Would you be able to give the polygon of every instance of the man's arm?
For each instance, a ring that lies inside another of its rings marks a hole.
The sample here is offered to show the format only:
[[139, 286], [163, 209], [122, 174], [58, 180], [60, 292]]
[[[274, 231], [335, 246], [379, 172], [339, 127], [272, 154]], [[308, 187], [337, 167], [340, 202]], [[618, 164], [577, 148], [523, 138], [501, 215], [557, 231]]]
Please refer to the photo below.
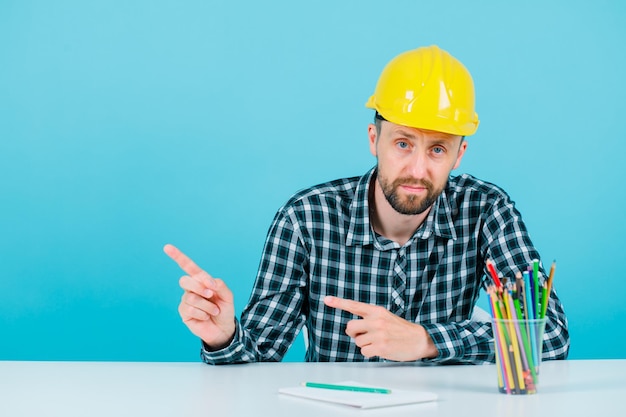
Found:
[[[439, 355], [431, 360], [437, 362], [479, 364], [487, 362], [494, 363], [495, 357], [493, 335], [491, 323], [471, 320], [452, 323], [435, 323], [423, 324], [438, 350]], [[569, 338], [567, 320], [560, 301], [553, 289], [550, 295], [548, 304], [546, 328], [544, 334], [542, 356], [543, 360], [560, 359], [566, 359], [569, 351]]]
[[[492, 260], [499, 275], [513, 280], [518, 272], [522, 272], [533, 263], [533, 259], [540, 259], [540, 255], [534, 246], [520, 214], [506, 193], [502, 192], [487, 205], [481, 208], [483, 215], [478, 240], [479, 255], [476, 259], [476, 277], [485, 277], [490, 275], [486, 265], [486, 260]], [[439, 351], [436, 361], [447, 361], [477, 363], [495, 361], [492, 330], [490, 321], [474, 321], [470, 320], [453, 323], [442, 323], [424, 324]], [[550, 295], [546, 314], [547, 320], [544, 336], [543, 359], [563, 359], [567, 357], [569, 346], [569, 337], [567, 319], [562, 305], [553, 287]], [[539, 281], [545, 284], [546, 275], [542, 265], [539, 270]]]
[[[492, 213], [486, 220], [482, 232], [483, 236], [481, 250], [484, 260], [488, 259], [492, 260], [499, 275], [513, 280], [517, 274], [524, 271], [533, 264], [534, 259], [540, 260], [540, 256], [533, 244], [521, 216], [508, 196], [505, 196], [494, 203]], [[567, 358], [570, 343], [567, 320], [563, 306], [553, 286], [548, 301], [548, 307], [546, 313], [547, 320], [544, 334], [543, 359], [563, 359]], [[543, 265], [539, 267], [538, 281], [541, 285], [546, 286], [547, 277]], [[489, 274], [487, 268], [483, 267], [484, 276]]]
[[201, 349], [201, 357], [206, 363], [213, 364], [238, 363], [268, 361], [280, 361], [286, 353], [305, 321], [302, 310], [306, 296], [308, 255], [303, 243], [299, 230], [293, 225], [296, 221], [290, 208], [282, 208], [276, 215], [268, 232], [264, 247], [258, 272], [250, 298], [242, 313], [240, 321], [235, 321], [236, 331], [231, 343], [223, 349], [214, 351], [205, 348]]

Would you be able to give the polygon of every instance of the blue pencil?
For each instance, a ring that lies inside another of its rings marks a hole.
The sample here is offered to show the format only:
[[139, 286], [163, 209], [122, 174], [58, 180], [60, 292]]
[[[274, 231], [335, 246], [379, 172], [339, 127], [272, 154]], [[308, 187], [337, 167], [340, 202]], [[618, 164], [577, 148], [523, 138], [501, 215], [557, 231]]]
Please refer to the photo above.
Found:
[[[532, 291], [530, 275], [529, 271], [524, 271], [523, 275], [527, 301], [525, 307], [528, 312], [528, 320], [536, 320], [536, 314], [534, 309], [534, 305]], [[535, 348], [536, 344], [536, 336], [534, 326], [527, 324], [527, 333], [530, 338], [530, 344], [532, 351], [533, 363], [538, 364], [538, 356]]]

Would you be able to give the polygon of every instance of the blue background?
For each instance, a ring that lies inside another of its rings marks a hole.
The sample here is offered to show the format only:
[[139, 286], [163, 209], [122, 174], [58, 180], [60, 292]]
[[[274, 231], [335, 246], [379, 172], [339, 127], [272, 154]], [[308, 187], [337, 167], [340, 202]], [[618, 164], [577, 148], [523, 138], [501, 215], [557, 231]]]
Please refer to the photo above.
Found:
[[[214, 275], [225, 279], [233, 288], [239, 313], [250, 293], [266, 231], [277, 208], [296, 190], [331, 179], [362, 174], [376, 162], [368, 150], [366, 128], [373, 114], [363, 107], [384, 64], [398, 53], [422, 45], [437, 44], [462, 60], [474, 76], [481, 124], [457, 173], [467, 172], [503, 186], [517, 203], [546, 264], [557, 259], [556, 286], [571, 323], [571, 358], [626, 358], [624, 319], [626, 223], [624, 216], [626, 56], [626, 3], [618, 1], [440, 1], [265, 1], [0, 1], [0, 360], [85, 360], [198, 361], [199, 342], [180, 321], [177, 311], [181, 270], [162, 253], [163, 244], [173, 242]], [[286, 359], [303, 359], [301, 338]]]

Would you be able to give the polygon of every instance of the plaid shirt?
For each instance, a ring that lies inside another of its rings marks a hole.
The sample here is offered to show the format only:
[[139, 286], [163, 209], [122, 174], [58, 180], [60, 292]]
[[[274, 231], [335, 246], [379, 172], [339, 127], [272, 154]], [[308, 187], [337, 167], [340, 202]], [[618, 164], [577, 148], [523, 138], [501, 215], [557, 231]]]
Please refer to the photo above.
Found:
[[[375, 167], [363, 176], [333, 181], [298, 192], [278, 211], [269, 230], [253, 292], [237, 326], [235, 336], [230, 346], [218, 351], [201, 350], [202, 360], [212, 364], [281, 360], [304, 324], [308, 330], [307, 361], [382, 361], [380, 357], [366, 358], [345, 331], [347, 321], [357, 318], [348, 312], [324, 306], [323, 297], [330, 295], [381, 306], [409, 321], [421, 324], [430, 335], [440, 355], [429, 361], [451, 363], [474, 363], [495, 362], [491, 323], [472, 320], [472, 313], [487, 275], [485, 260], [492, 259], [501, 275], [511, 277], [540, 257], [530, 239], [520, 215], [506, 193], [498, 187], [465, 174], [450, 178], [445, 190], [434, 204], [426, 219], [408, 242], [402, 246], [375, 233], [371, 226], [368, 206], [368, 189], [376, 172]], [[569, 342], [566, 317], [556, 293], [552, 291], [549, 301], [543, 351], [544, 360], [567, 358]], [[545, 280], [545, 272], [541, 266], [541, 281]]]

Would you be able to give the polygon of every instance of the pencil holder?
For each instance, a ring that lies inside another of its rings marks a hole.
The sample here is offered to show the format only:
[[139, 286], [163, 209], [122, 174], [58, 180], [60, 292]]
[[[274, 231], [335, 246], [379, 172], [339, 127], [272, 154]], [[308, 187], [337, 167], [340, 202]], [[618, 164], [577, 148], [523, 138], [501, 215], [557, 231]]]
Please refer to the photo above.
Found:
[[539, 372], [542, 354], [543, 337], [546, 319], [522, 320], [515, 319], [509, 320], [493, 318], [492, 322], [494, 339], [497, 374], [499, 391], [503, 393], [520, 395], [533, 394], [537, 392]]

